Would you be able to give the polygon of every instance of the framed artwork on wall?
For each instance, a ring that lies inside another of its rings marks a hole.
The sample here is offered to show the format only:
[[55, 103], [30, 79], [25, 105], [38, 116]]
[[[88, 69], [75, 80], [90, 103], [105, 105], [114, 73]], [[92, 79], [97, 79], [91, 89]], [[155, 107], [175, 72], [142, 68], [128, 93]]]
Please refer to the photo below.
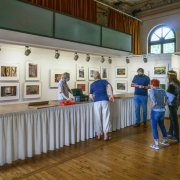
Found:
[[41, 96], [41, 83], [39, 82], [25, 82], [24, 85], [24, 94], [23, 98], [25, 99], [34, 98], [40, 98]]
[[109, 67], [101, 66], [101, 79], [106, 79], [107, 80], [109, 75], [108, 68]]
[[89, 68], [89, 79], [90, 81], [94, 81], [93, 72], [96, 71], [100, 72], [100, 69], [99, 68], [95, 68], [91, 67], [93, 68]]
[[[139, 74], [135, 71], [131, 71], [131, 84], [133, 80], [135, 75], [137, 75]], [[149, 71], [144, 71], [144, 74], [147, 76], [149, 76]]]
[[128, 76], [128, 67], [126, 66], [120, 66], [122, 67], [119, 66], [115, 68], [117, 69], [115, 70], [116, 72], [116, 77], [121, 78], [129, 77]]
[[167, 90], [168, 86], [168, 83], [164, 81], [160, 81], [160, 83], [159, 88], [162, 89]]
[[127, 92], [128, 88], [128, 84], [127, 81], [123, 81], [119, 80], [120, 81], [116, 81], [116, 86], [115, 84], [116, 88], [116, 92]]
[[85, 81], [77, 81], [75, 86], [77, 87], [75, 88], [82, 89], [83, 94], [88, 94], [88, 89], [87, 82]]
[[36, 81], [40, 80], [40, 64], [39, 62], [31, 61], [26, 61], [26, 76], [25, 80], [30, 81]]
[[153, 77], [160, 78], [160, 77], [165, 78], [167, 77], [168, 68], [168, 64], [157, 64], [153, 66]]
[[0, 81], [19, 81], [19, 71], [20, 73], [19, 68], [19, 64], [13, 63], [0, 63]]
[[62, 70], [58, 69], [56, 70], [50, 70], [50, 87], [52, 88], [56, 87], [54, 88], [58, 87], [58, 84], [62, 77], [62, 74], [66, 72], [69, 73], [69, 71], [67, 70]]
[[177, 72], [177, 79], [180, 80], [180, 76], [179, 73], [180, 69], [176, 68], [172, 68], [173, 70]]
[[77, 65], [77, 78], [75, 79], [80, 80], [86, 80], [86, 76], [87, 72], [86, 71], [86, 67], [82, 65]]
[[0, 83], [0, 101], [13, 100], [18, 100], [19, 98], [19, 83]]

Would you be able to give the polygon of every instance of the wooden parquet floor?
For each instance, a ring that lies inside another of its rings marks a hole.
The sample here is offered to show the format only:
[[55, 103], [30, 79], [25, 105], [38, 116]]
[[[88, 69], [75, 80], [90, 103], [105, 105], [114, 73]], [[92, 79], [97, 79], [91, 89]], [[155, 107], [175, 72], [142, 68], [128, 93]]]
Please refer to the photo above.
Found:
[[[150, 121], [148, 121], [149, 128], [144, 128], [142, 123], [141, 127], [134, 128], [130, 126], [112, 133], [113, 140], [109, 141], [97, 140], [95, 138], [66, 147], [61, 148], [55, 151], [49, 151], [48, 153], [39, 155], [32, 158], [28, 158], [24, 161], [20, 160], [14, 162], [10, 165], [5, 165], [0, 167], [0, 179], [7, 180], [13, 179], [20, 180], [20, 179], [27, 180], [40, 180], [38, 179], [47, 180], [92, 180], [103, 180], [107, 179], [116, 180], [160, 180], [158, 179], [167, 180], [175, 180], [180, 179], [180, 142], [171, 142], [169, 147], [160, 146], [160, 150], [155, 150], [150, 148], [150, 144], [154, 143], [150, 123]], [[169, 127], [169, 120], [165, 120], [166, 129]], [[162, 139], [162, 135], [160, 133], [160, 139]]]

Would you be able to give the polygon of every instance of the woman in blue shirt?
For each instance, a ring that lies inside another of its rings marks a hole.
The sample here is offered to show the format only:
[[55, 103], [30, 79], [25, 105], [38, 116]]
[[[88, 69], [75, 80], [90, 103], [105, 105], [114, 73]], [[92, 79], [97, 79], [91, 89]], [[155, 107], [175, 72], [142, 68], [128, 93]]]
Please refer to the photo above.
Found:
[[[110, 132], [112, 131], [112, 127], [110, 119], [110, 108], [109, 101], [110, 99], [113, 103], [114, 102], [113, 91], [112, 87], [109, 83], [109, 82], [105, 80], [101, 80], [100, 75], [101, 74], [97, 71], [96, 70], [93, 74], [93, 76], [95, 80], [95, 82], [91, 84], [90, 91], [90, 98], [94, 100], [94, 112], [95, 132], [99, 133], [98, 134], [98, 139], [99, 141], [101, 137], [102, 127], [101, 123], [103, 119], [103, 125], [104, 139], [105, 141], [113, 139], [109, 136], [108, 137], [108, 132]], [[107, 92], [107, 87], [109, 88], [110, 92], [110, 98], [108, 97]]]

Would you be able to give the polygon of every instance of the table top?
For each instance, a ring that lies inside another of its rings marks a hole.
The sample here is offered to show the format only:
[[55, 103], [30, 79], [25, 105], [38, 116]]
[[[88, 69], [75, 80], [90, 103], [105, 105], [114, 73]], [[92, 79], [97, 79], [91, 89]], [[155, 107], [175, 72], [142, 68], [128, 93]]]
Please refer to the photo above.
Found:
[[[0, 114], [3, 113], [10, 113], [14, 112], [25, 111], [34, 109], [38, 109], [36, 108], [28, 107], [28, 104], [30, 103], [20, 103], [18, 104], [12, 104], [4, 105], [0, 105]], [[59, 103], [61, 102], [65, 102], [65, 100], [59, 101], [57, 100], [51, 100], [47, 106], [46, 105], [41, 107], [40, 105], [39, 108], [39, 109], [44, 108], [59, 106]], [[114, 96], [121, 99], [126, 98], [130, 98], [134, 97], [134, 93], [128, 93], [124, 94], [115, 94]], [[90, 101], [82, 102], [77, 103], [77, 104], [92, 103], [92, 101], [88, 100]]]

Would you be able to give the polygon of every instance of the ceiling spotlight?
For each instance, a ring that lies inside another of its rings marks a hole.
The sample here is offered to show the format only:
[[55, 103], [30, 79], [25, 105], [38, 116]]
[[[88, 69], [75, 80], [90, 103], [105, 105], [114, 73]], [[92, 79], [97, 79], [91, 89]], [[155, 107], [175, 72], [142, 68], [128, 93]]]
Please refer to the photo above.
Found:
[[91, 55], [87, 54], [86, 61], [89, 62], [90, 60], [90, 56]]
[[55, 57], [54, 55], [55, 59], [58, 59], [60, 55], [59, 51], [57, 50], [55, 50]]
[[145, 55], [143, 58], [144, 63], [147, 63], [148, 61], [147, 57]]
[[113, 63], [112, 62], [112, 60], [110, 56], [108, 60], [109, 64]]
[[102, 63], [104, 63], [105, 59], [102, 55], [101, 62]]
[[31, 50], [27, 45], [25, 48], [25, 55], [28, 56], [30, 55], [31, 51]]
[[126, 57], [126, 63], [129, 64], [130, 62], [130, 61], [128, 57]]
[[79, 57], [77, 53], [75, 53], [74, 58], [75, 61], [77, 61]]

